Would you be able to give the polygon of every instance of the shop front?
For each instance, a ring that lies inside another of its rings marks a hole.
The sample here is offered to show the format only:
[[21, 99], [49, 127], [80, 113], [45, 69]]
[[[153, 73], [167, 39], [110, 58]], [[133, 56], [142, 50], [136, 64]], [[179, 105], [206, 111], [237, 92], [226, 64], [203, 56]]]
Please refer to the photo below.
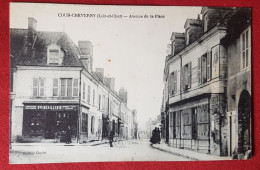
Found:
[[64, 142], [67, 131], [70, 130], [72, 135], [72, 142], [76, 142], [77, 132], [78, 104], [26, 104], [24, 105], [23, 128], [23, 137], [30, 139], [38, 139], [39, 142], [42, 142], [46, 140], [50, 140], [56, 142]]

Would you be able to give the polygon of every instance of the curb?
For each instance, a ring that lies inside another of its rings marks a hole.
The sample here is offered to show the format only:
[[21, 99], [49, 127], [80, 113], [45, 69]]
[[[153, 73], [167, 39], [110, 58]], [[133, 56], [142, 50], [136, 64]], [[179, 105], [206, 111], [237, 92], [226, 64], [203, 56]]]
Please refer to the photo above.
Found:
[[200, 159], [186, 155], [176, 152], [173, 152], [169, 150], [163, 149], [159, 147], [156, 147], [151, 144], [152, 147], [159, 150], [167, 152], [172, 154], [186, 158], [197, 161], [200, 160]]

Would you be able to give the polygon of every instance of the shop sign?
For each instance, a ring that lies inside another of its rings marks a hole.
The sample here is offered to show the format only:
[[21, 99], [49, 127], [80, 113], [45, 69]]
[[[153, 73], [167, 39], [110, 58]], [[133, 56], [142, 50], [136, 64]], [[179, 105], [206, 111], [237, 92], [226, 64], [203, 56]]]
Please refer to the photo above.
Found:
[[76, 110], [77, 108], [77, 106], [75, 105], [25, 105], [24, 109], [25, 108], [27, 110]]

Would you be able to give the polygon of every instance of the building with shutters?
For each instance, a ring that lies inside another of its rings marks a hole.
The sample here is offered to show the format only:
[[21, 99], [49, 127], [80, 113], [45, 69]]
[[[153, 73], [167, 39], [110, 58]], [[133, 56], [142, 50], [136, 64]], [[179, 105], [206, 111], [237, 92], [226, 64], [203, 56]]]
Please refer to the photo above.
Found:
[[[230, 130], [228, 120], [232, 120], [227, 118], [230, 105], [235, 109], [235, 103], [230, 104], [230, 87], [235, 95], [239, 96], [242, 89], [238, 90], [238, 85], [234, 81], [237, 77], [239, 73], [232, 73], [234, 79], [230, 78], [233, 67], [240, 66], [243, 68], [240, 64], [243, 59], [237, 59], [229, 60], [235, 57], [234, 49], [236, 52], [240, 49], [239, 39], [231, 40], [228, 39], [224, 44], [223, 39], [227, 39], [227, 35], [236, 32], [237, 26], [233, 25], [233, 29], [229, 34], [228, 31], [231, 26], [227, 27], [227, 23], [231, 21], [229, 15], [232, 14], [233, 18], [237, 17], [234, 13], [238, 9], [232, 8], [203, 7], [201, 11], [202, 20], [199, 15], [197, 19], [187, 19], [184, 26], [186, 32], [182, 33], [173, 32], [171, 38], [170, 50], [169, 55], [165, 59], [163, 100], [161, 110], [161, 114], [163, 118], [164, 136], [166, 141], [170, 146], [183, 149], [190, 149], [199, 152], [222, 156], [226, 156], [231, 155], [232, 150], [230, 142], [232, 138], [231, 132], [237, 135], [237, 132]], [[245, 78], [247, 83], [247, 88], [251, 91], [251, 78]], [[244, 128], [248, 135], [251, 124], [247, 122], [248, 127]], [[250, 69], [242, 70], [243, 74], [251, 74]], [[249, 144], [247, 139], [244, 145], [248, 148]], [[231, 41], [237, 41], [236, 45]], [[235, 141], [236, 145], [241, 142]], [[244, 65], [249, 67], [250, 63]]]
[[[126, 103], [121, 99], [119, 95], [115, 90], [115, 78], [104, 77], [104, 69], [98, 68], [93, 72], [93, 48], [91, 42], [87, 41], [79, 41], [77, 46], [65, 32], [57, 32], [37, 31], [37, 21], [33, 18], [28, 18], [28, 29], [22, 29], [10, 28], [10, 45], [11, 67], [10, 75], [11, 81], [10, 96], [11, 142], [64, 142], [66, 133], [70, 127], [72, 138], [72, 142], [84, 143], [99, 140], [107, 139], [110, 131], [114, 130], [116, 139], [119, 137], [126, 138], [127, 132], [119, 131], [123, 127], [130, 127], [129, 132], [131, 132], [132, 122], [127, 122], [125, 117], [131, 116], [132, 114]], [[127, 112], [121, 114], [120, 105], [124, 105]]]

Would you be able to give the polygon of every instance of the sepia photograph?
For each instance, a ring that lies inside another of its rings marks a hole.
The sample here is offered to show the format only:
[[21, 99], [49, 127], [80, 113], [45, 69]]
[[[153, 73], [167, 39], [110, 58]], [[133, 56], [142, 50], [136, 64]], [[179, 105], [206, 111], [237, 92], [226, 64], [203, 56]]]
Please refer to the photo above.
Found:
[[184, 161], [248, 160], [252, 158], [253, 153], [252, 142], [253, 138], [252, 79], [252, 63], [251, 8], [239, 7], [173, 6], [90, 5], [43, 3], [26, 3], [10, 2], [10, 123], [9, 164], [65, 163], [72, 162]]

